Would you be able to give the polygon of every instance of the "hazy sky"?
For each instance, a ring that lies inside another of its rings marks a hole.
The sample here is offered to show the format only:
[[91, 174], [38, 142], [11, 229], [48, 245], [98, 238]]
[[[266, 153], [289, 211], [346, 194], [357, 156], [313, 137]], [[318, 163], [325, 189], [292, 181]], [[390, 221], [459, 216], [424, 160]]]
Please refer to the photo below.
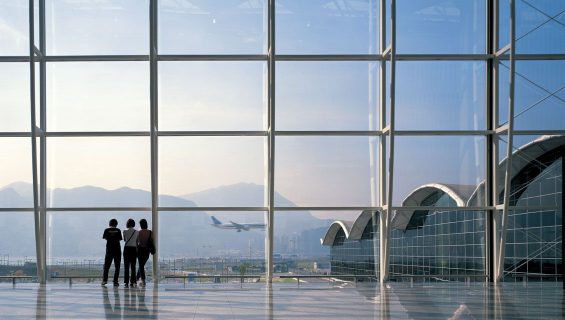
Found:
[[[259, 131], [267, 129], [267, 69], [265, 62], [159, 62], [159, 130], [240, 130]], [[47, 64], [47, 125], [49, 131], [149, 131], [149, 62], [53, 62]], [[378, 122], [378, 64], [373, 62], [277, 62], [276, 113], [278, 130], [373, 130]], [[376, 171], [376, 138], [361, 137], [277, 137], [276, 146], [275, 190], [301, 206], [351, 206], [376, 205], [371, 196], [371, 173]], [[485, 62], [402, 62], [397, 63], [396, 122], [398, 130], [485, 130]], [[187, 1], [159, 0], [159, 49], [162, 54], [266, 54], [266, 0]], [[148, 55], [148, 0], [47, 0], [47, 52], [51, 55], [132, 54]], [[159, 188], [162, 193], [181, 195], [239, 182], [266, 183], [266, 137], [162, 137], [159, 141]], [[277, 1], [277, 54], [365, 54], [378, 52], [378, 1], [319, 1]], [[150, 190], [150, 149], [148, 137], [48, 138], [48, 184], [50, 188], [92, 185], [114, 189], [122, 186]], [[485, 53], [485, 0], [419, 1], [398, 0], [398, 53]], [[399, 137], [396, 146], [395, 204], [413, 189], [428, 182], [478, 184], [485, 176], [484, 137]], [[517, 77], [516, 99], [517, 129], [564, 129], [565, 65], [563, 61], [518, 61], [517, 70], [536, 84]], [[0, 63], [0, 131], [29, 131], [29, 67], [27, 63], [4, 63]], [[0, 55], [28, 55], [27, 0], [0, 0]], [[16, 181], [31, 181], [29, 138], [0, 138], [0, 186]], [[565, 31], [554, 20], [519, 40], [518, 51], [529, 53], [565, 53]], [[519, 37], [548, 18], [518, 1]], [[505, 121], [507, 71], [502, 65], [500, 83], [501, 122]], [[535, 2], [552, 17], [564, 8], [561, 1]], [[555, 18], [565, 24], [564, 14]], [[558, 92], [546, 100], [547, 92]]]

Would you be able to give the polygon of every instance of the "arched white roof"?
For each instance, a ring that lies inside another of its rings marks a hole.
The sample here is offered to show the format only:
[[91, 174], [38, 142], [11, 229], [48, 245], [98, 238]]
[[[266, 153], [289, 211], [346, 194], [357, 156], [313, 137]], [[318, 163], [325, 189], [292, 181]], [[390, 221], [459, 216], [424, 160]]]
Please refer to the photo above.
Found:
[[[436, 192], [440, 191], [446, 194], [455, 201], [457, 207], [464, 207], [466, 204], [466, 197], [460, 195], [460, 193], [455, 191], [454, 185], [450, 185], [438, 183], [429, 183], [431, 184], [426, 184], [417, 188], [408, 195], [402, 202], [402, 206], [420, 206], [425, 199]], [[407, 227], [415, 211], [416, 210], [397, 210], [392, 220], [392, 227], [401, 230], [406, 230]], [[472, 189], [468, 186], [462, 186], [459, 189], [467, 191]]]
[[378, 212], [371, 210], [364, 210], [356, 219], [352, 226], [351, 231], [350, 229], [349, 239], [356, 240], [360, 240], [367, 225], [371, 220], [373, 216], [373, 213], [375, 213], [375, 217], [377, 216]]
[[321, 240], [321, 244], [324, 245], [330, 246], [334, 244], [335, 239], [340, 229], [343, 229], [344, 233], [345, 233], [346, 239], [349, 238], [351, 226], [352, 226], [354, 222], [337, 220], [332, 223], [328, 229], [323, 239], [319, 239]]
[[[544, 135], [526, 144], [513, 152], [510, 171], [511, 179], [515, 178], [526, 166], [545, 154], [561, 146], [565, 146], [565, 136]], [[480, 206], [484, 205], [485, 193], [485, 186], [483, 181], [475, 190], [467, 202], [467, 206]], [[506, 162], [506, 158], [499, 163], [498, 168], [500, 174], [497, 174], [497, 186], [504, 186], [504, 173]]]

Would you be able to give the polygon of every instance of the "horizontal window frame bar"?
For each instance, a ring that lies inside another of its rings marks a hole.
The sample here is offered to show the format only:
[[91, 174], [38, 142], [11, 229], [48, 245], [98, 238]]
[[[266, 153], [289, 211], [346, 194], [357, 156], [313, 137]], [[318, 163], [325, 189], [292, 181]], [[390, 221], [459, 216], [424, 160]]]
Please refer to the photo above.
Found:
[[31, 137], [31, 132], [0, 132], [0, 138], [11, 137]]
[[150, 131], [109, 131], [77, 132], [70, 132], [64, 131], [66, 132], [46, 132], [44, 135], [47, 137], [118, 137], [139, 136], [150, 136]]
[[[407, 53], [405, 54], [396, 54], [396, 61], [477, 61], [500, 60], [509, 60], [509, 54], [411, 54]], [[337, 54], [339, 55], [327, 54], [314, 55], [290, 54], [286, 55], [275, 55], [275, 61], [387, 61], [391, 59], [389, 55], [382, 56], [381, 54]], [[263, 61], [268, 62], [268, 54], [262, 54], [204, 55], [162, 54], [157, 56], [157, 61]], [[50, 55], [42, 57], [38, 55], [33, 59], [38, 61], [43, 60], [50, 62], [74, 62], [119, 61], [150, 61], [149, 55]], [[553, 54], [515, 54], [515, 60], [565, 60], [565, 54], [561, 53]], [[30, 56], [0, 56], [0, 62], [30, 62]]]
[[494, 130], [440, 130], [436, 131], [430, 130], [395, 130], [394, 133], [397, 136], [486, 136], [494, 134]]
[[313, 207], [315, 206], [307, 207], [279, 207], [275, 206], [274, 209], [275, 213], [277, 211], [363, 211], [367, 210], [382, 211], [382, 207], [376, 206], [354, 206], [350, 207], [346, 206], [342, 207]]
[[1, 207], [0, 209], [0, 213], [5, 212], [3, 213], [10, 212], [25, 212], [34, 213], [34, 208], [32, 207], [15, 208]]
[[243, 136], [241, 137], [250, 136], [268, 136], [268, 131], [159, 131], [156, 136], [169, 137], [177, 137], [184, 136], [188, 137], [193, 136]]
[[451, 207], [429, 206], [392, 206], [391, 209], [395, 211], [417, 210], [440, 211], [483, 211], [494, 210], [494, 206], [485, 206], [463, 207]]
[[0, 56], [0, 63], [5, 62], [30, 62], [30, 57], [28, 56]]
[[[394, 134], [398, 136], [487, 136], [492, 135], [503, 136], [507, 135], [507, 127], [500, 127], [495, 130], [395, 130]], [[377, 130], [373, 131], [369, 130], [331, 130], [311, 131], [285, 130], [275, 131], [273, 135], [280, 136], [385, 136], [390, 134], [387, 128], [381, 131]], [[58, 137], [116, 137], [139, 136], [150, 136], [150, 131], [62, 131], [52, 131], [43, 134], [39, 128], [35, 136]], [[158, 131], [157, 136], [255, 136], [268, 136], [269, 130], [264, 131]], [[514, 130], [513, 135], [554, 135], [558, 136], [565, 135], [565, 129], [561, 130]], [[30, 132], [7, 132], [0, 132], [0, 138], [9, 137], [32, 137]]]
[[95, 212], [113, 211], [124, 212], [138, 211], [151, 212], [151, 207], [49, 207], [45, 209], [48, 212], [71, 212], [75, 211], [80, 212], [86, 212], [90, 211]]
[[157, 56], [157, 61], [261, 61], [268, 62], [268, 54], [244, 55], [187, 55], [177, 54], [179, 55], [171, 54], [162, 54]]
[[135, 61], [145, 61], [149, 62], [149, 55], [70, 55], [66, 56], [56, 55], [52, 55], [41, 58], [47, 62], [103, 62], [107, 61], [110, 62], [114, 61], [118, 62], [120, 61], [124, 62]]
[[158, 210], [159, 212], [166, 211], [174, 212], [183, 211], [209, 211], [213, 212], [224, 211], [247, 211], [264, 212], [268, 212], [268, 207], [159, 207]]
[[276, 136], [380, 136], [385, 135], [379, 131], [275, 131], [274, 134]]

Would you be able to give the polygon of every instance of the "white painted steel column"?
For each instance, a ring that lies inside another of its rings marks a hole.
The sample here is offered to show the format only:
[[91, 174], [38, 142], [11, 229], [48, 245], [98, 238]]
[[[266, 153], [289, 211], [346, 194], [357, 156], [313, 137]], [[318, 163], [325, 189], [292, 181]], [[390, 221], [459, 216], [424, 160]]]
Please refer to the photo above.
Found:
[[39, 14], [40, 50], [41, 54], [40, 63], [40, 139], [39, 166], [39, 183], [38, 187], [39, 193], [39, 227], [40, 247], [37, 265], [40, 283], [44, 284], [47, 280], [47, 210], [47, 188], [46, 165], [46, 139], [45, 132], [47, 132], [46, 119], [46, 62], [45, 58], [46, 54], [45, 19], [45, 0], [39, 0]]
[[513, 143], [514, 113], [515, 70], [515, 41], [515, 21], [516, 17], [515, 12], [515, 0], [510, 0], [510, 61], [508, 115], [508, 120], [507, 137], [508, 135], [505, 169], [505, 177], [503, 210], [501, 220], [501, 229], [499, 238], [497, 262], [496, 266], [497, 268], [495, 281], [500, 282], [503, 277], [505, 252], [506, 236], [508, 225], [508, 216], [511, 187], [511, 179]]
[[[381, 134], [379, 138], [379, 148], [378, 152], [379, 160], [379, 207], [384, 208], [386, 204], [387, 191], [386, 168], [387, 155], [386, 148], [386, 135], [382, 134], [386, 127], [386, 88], [387, 84], [386, 80], [386, 59], [383, 58], [379, 63], [380, 67], [379, 74], [379, 127]], [[378, 226], [379, 230], [379, 244], [378, 257], [376, 254], [378, 250], [374, 250], [375, 256], [374, 258], [375, 264], [378, 258], [378, 267], [376, 266], [375, 274], [379, 274], [379, 280], [383, 282], [382, 266], [386, 264], [385, 257], [384, 259], [386, 240], [386, 214], [382, 208], [378, 216], [379, 220]], [[379, 21], [380, 26], [379, 31], [379, 49], [382, 57], [386, 49], [386, 0], [380, 0]]]
[[158, 186], [158, 77], [158, 64], [157, 19], [158, 16], [157, 7], [158, 9], [157, 0], [151, 0], [149, 5], [150, 19], [150, 62], [150, 117], [151, 173], [151, 196], [152, 200], [151, 215], [153, 238], [155, 243], [156, 251], [153, 257], [152, 263], [153, 275], [153, 280], [156, 285], [159, 281], [159, 235]]
[[29, 55], [30, 63], [30, 106], [31, 138], [32, 176], [33, 196], [34, 218], [34, 230], [36, 250], [36, 255], [37, 275], [40, 283], [45, 283], [44, 270], [40, 267], [41, 245], [42, 241], [41, 236], [40, 211], [39, 204], [38, 183], [37, 142], [36, 138], [37, 134], [35, 105], [36, 107], [35, 82], [36, 75], [35, 64], [35, 37], [39, 35], [35, 35], [34, 4], [34, 0], [29, 0], [29, 47], [30, 51]]
[[275, 64], [275, 0], [269, 0], [268, 3], [268, 88], [268, 175], [268, 208], [267, 231], [266, 262], [267, 266], [266, 271], [266, 283], [272, 283], [273, 275], [274, 225], [274, 210], [275, 206], [274, 202], [275, 186], [274, 182], [275, 160]]

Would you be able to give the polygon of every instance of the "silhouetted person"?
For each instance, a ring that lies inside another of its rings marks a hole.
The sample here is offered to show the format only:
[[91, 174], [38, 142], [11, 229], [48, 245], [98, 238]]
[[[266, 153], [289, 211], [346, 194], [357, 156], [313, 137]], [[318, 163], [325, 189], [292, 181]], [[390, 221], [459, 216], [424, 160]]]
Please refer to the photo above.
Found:
[[118, 223], [116, 219], [111, 219], [109, 223], [109, 228], [105, 229], [103, 236], [103, 239], [107, 240], [106, 246], [105, 263], [104, 261], [103, 277], [102, 286], [106, 285], [108, 280], [108, 275], [109, 271], [112, 261], [114, 262], [114, 267], [115, 267], [113, 283], [114, 286], [120, 286], [118, 281], [121, 261], [121, 247], [120, 242], [122, 239], [122, 235], [121, 230], [117, 228]]
[[139, 222], [141, 230], [138, 232], [137, 243], [138, 260], [139, 264], [139, 268], [137, 276], [137, 280], [141, 280], [141, 285], [145, 286], [146, 282], [145, 269], [145, 265], [148, 259], [151, 252], [154, 248], [154, 244], [151, 230], [147, 230], [148, 226], [146, 219], [141, 219]]
[[[124, 281], [125, 287], [128, 287], [128, 281], [131, 286], [136, 286], [136, 271], [137, 249], [137, 240], [138, 232], [134, 229], [135, 225], [135, 221], [133, 219], [129, 219], [126, 224], [127, 230], [123, 231], [123, 238], [125, 242], [123, 254], [124, 258]], [[130, 274], [130, 269], [131, 271], [131, 277]]]

